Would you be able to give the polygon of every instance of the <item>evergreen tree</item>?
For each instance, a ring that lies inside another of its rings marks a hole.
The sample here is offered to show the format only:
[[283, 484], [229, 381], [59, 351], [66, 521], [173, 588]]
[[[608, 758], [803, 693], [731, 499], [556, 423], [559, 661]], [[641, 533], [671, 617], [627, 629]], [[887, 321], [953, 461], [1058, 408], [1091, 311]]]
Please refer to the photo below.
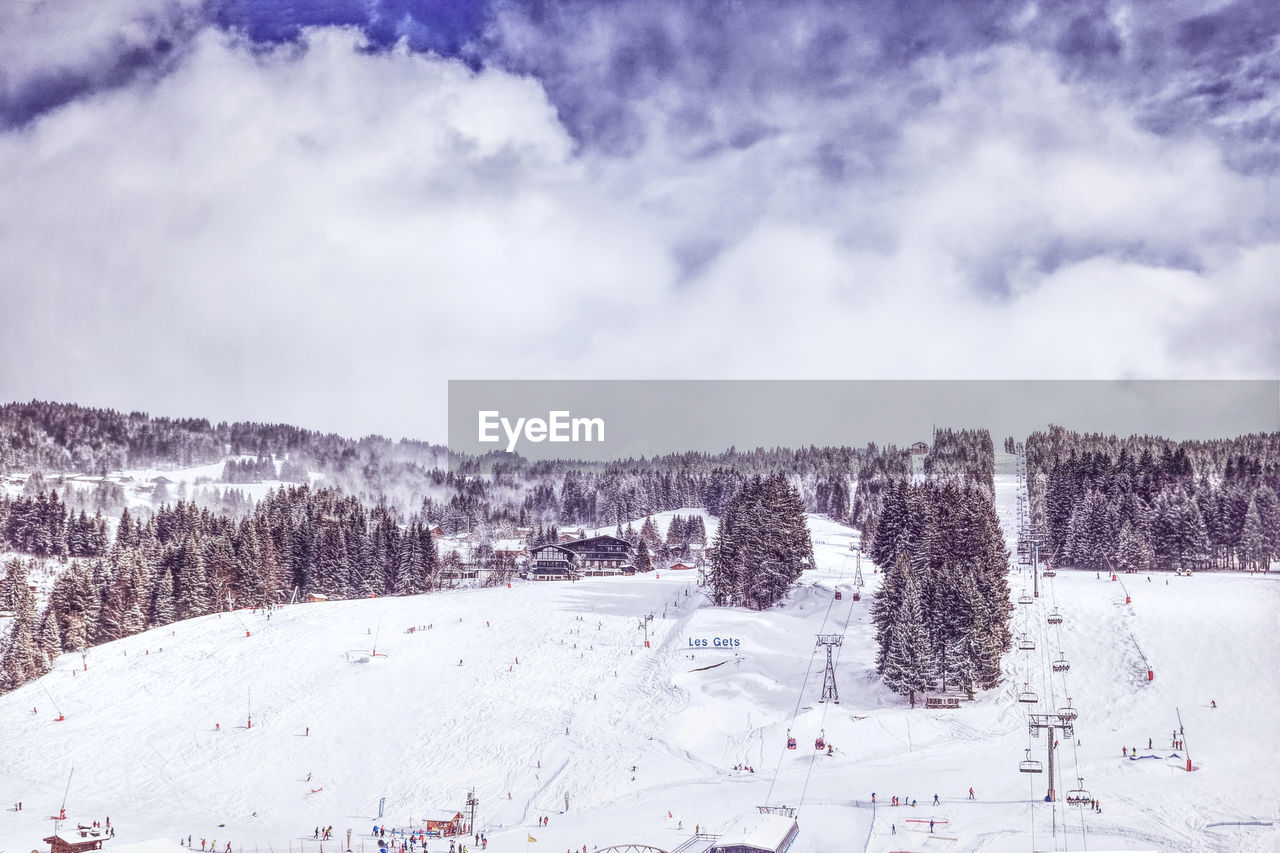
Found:
[[35, 599], [29, 588], [27, 564], [13, 559], [8, 565], [14, 616], [0, 653], [0, 691], [7, 692], [41, 675], [46, 671], [36, 634], [38, 626]]
[[885, 660], [884, 680], [887, 687], [900, 695], [907, 695], [913, 708], [916, 702], [916, 694], [925, 692], [933, 685], [935, 664], [930, 648], [928, 635], [924, 622], [920, 588], [912, 574], [908, 573], [905, 580], [902, 601], [895, 619]]

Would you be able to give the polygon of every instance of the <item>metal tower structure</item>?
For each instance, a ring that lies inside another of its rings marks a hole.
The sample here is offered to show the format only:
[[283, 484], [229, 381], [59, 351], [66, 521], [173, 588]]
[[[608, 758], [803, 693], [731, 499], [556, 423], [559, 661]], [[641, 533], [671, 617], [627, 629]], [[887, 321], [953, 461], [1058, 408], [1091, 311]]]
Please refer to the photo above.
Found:
[[864, 585], [861, 562], [862, 553], [859, 549], [855, 555], [855, 569], [854, 586], [861, 589]]
[[1030, 713], [1028, 717], [1028, 725], [1030, 734], [1034, 737], [1039, 737], [1040, 730], [1047, 730], [1048, 735], [1046, 741], [1048, 774], [1048, 787], [1046, 796], [1049, 802], [1056, 802], [1056, 792], [1054, 786], [1054, 773], [1055, 731], [1060, 729], [1063, 737], [1069, 739], [1074, 737], [1074, 731], [1072, 719], [1061, 714], [1048, 714]]
[[839, 704], [838, 692], [836, 684], [832, 652], [833, 648], [842, 645], [843, 636], [836, 634], [819, 634], [817, 640], [817, 645], [826, 648], [826, 664], [821, 698], [819, 702], [825, 702], [830, 698], [835, 704]]

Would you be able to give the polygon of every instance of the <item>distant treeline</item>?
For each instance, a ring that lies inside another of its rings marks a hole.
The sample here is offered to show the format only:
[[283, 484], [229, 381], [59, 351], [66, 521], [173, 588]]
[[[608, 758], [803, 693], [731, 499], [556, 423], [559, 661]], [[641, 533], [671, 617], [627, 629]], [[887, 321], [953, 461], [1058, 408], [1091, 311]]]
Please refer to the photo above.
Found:
[[1075, 433], [1055, 426], [1046, 433], [1034, 433], [1025, 443], [1033, 524], [1047, 533], [1047, 555], [1062, 565], [1097, 570], [1116, 569], [1140, 571], [1190, 568], [1265, 569], [1280, 556], [1280, 433], [1243, 436], [1231, 439], [1177, 442], [1154, 436], [1119, 437]]

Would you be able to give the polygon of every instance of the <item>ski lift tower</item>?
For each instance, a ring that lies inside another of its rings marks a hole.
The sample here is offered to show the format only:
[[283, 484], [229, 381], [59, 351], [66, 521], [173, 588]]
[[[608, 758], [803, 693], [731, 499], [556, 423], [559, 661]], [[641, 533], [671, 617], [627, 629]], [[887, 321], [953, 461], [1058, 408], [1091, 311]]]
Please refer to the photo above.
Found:
[[864, 585], [861, 562], [862, 553], [860, 549], [855, 553], [855, 571], [854, 584], [855, 588], [862, 588]]
[[1044, 714], [1031, 712], [1028, 716], [1028, 725], [1030, 734], [1034, 737], [1039, 737], [1040, 730], [1047, 730], [1048, 734], [1046, 741], [1048, 773], [1047, 778], [1048, 786], [1046, 796], [1049, 802], [1056, 802], [1056, 793], [1054, 787], [1054, 754], [1055, 732], [1060, 729], [1063, 737], [1068, 739], [1074, 737], [1073, 719], [1054, 713]]
[[825, 702], [830, 698], [835, 704], [839, 704], [838, 692], [835, 678], [832, 651], [833, 647], [842, 646], [843, 635], [835, 634], [819, 634], [817, 640], [817, 645], [826, 648], [826, 664], [824, 676], [824, 680], [820, 702]]
[[478, 804], [478, 800], [475, 795], [474, 789], [468, 790], [465, 806], [468, 810], [469, 816], [469, 832], [475, 832], [475, 814]]

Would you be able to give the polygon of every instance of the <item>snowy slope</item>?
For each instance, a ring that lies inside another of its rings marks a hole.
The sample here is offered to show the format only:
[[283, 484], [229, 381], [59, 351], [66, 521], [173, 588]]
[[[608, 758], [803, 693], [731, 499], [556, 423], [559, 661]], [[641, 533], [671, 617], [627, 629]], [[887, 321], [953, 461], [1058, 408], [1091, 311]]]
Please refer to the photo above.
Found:
[[[1270, 635], [1279, 591], [1275, 578], [1219, 575], [1128, 583], [1133, 604], [1125, 605], [1120, 582], [1059, 573], [1038, 603], [1016, 613], [1037, 639], [1037, 652], [1008, 655], [1009, 683], [954, 712], [912, 710], [875, 681], [869, 595], [834, 601], [833, 588], [851, 591], [856, 562], [849, 529], [817, 516], [810, 519], [819, 565], [779, 608], [763, 613], [710, 608], [684, 573], [444, 592], [420, 597], [295, 605], [271, 613], [214, 614], [93, 649], [84, 671], [79, 656], [66, 656], [42, 679], [0, 699], [0, 802], [25, 801], [22, 812], [0, 811], [0, 851], [30, 851], [50, 829], [73, 765], [67, 817], [86, 821], [111, 816], [120, 843], [191, 834], [244, 850], [320, 850], [311, 833], [318, 823], [355, 831], [354, 849], [373, 850], [367, 835], [385, 795], [387, 823], [404, 827], [429, 809], [461, 808], [468, 787], [479, 797], [478, 828], [488, 832], [491, 850], [555, 850], [641, 841], [670, 851], [699, 828], [723, 833], [762, 803], [800, 807], [796, 853], [839, 851], [1083, 849], [1082, 820], [1090, 849], [1275, 850], [1280, 840], [1275, 827], [1209, 826], [1214, 823], [1277, 819], [1276, 758], [1266, 727], [1280, 698], [1260, 639]], [[1063, 791], [1079, 774], [1104, 807], [1101, 815], [1042, 802], [1045, 780], [1016, 772], [1028, 743], [1024, 707], [1014, 697], [1025, 679], [1052, 705], [1072, 696], [1081, 743], [1059, 749]], [[1180, 708], [1196, 772], [1179, 769], [1184, 756], [1128, 761], [1120, 745], [1166, 745]], [[817, 633], [844, 633], [836, 661], [841, 704], [818, 704], [824, 659], [813, 642]], [[1060, 649], [1073, 663], [1066, 684], [1044, 665]], [[1009, 501], [1012, 466], [1002, 460], [997, 497]], [[915, 809], [884, 806], [893, 793], [919, 801]], [[1055, 604], [1066, 617], [1059, 631], [1043, 621]], [[812, 749], [819, 733], [835, 746], [833, 757]], [[881, 577], [863, 562], [868, 592]], [[638, 619], [650, 613], [648, 650]], [[801, 748], [784, 748], [788, 728]], [[928, 818], [944, 821], [929, 839]]]

